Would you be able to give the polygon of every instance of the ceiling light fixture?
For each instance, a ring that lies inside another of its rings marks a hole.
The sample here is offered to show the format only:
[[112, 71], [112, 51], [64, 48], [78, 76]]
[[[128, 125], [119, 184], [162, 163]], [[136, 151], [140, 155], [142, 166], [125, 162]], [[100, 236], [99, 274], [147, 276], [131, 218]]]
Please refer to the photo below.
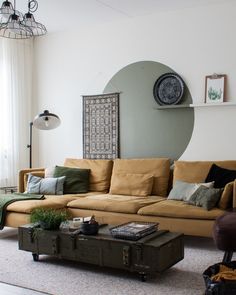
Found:
[[14, 0], [14, 8], [10, 1], [6, 0], [2, 3], [0, 10], [0, 36], [7, 38], [16, 39], [23, 39], [30, 38], [34, 36], [38, 36], [46, 34], [47, 31], [44, 25], [35, 21], [33, 14], [38, 8], [38, 2], [35, 0], [28, 0], [28, 12], [24, 15], [20, 12], [16, 10], [16, 5]]

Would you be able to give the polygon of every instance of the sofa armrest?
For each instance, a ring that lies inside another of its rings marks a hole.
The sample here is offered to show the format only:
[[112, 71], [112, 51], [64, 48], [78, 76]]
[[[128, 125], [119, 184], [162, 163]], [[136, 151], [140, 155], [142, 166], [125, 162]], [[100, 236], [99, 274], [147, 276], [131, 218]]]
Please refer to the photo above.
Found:
[[234, 180], [233, 193], [233, 198], [232, 207], [235, 208], [236, 208], [236, 179]]
[[24, 169], [19, 171], [18, 180], [18, 192], [23, 193], [25, 190], [26, 189], [25, 184], [25, 175], [29, 173], [40, 172], [44, 173], [45, 172], [45, 168], [27, 168], [29, 169]]

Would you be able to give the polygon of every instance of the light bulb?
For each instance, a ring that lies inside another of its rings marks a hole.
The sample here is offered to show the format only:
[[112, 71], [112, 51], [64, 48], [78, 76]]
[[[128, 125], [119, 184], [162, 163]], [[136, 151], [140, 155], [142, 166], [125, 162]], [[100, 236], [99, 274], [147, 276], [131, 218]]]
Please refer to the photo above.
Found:
[[49, 121], [48, 123], [49, 119], [48, 117], [45, 117], [44, 121], [45, 119], [45, 125], [48, 129], [49, 125]]

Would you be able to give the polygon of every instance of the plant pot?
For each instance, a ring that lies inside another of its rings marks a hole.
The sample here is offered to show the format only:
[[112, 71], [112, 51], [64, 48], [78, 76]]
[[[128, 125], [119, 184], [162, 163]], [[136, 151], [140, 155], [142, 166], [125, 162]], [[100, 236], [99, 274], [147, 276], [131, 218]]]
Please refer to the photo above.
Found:
[[45, 230], [55, 230], [59, 229], [60, 223], [56, 224], [48, 223], [41, 221], [38, 223], [40, 224], [40, 228], [44, 229]]
[[81, 225], [81, 229], [80, 227], [81, 232], [85, 235], [96, 235], [98, 232], [99, 228], [99, 224], [97, 222], [95, 223], [83, 222]]

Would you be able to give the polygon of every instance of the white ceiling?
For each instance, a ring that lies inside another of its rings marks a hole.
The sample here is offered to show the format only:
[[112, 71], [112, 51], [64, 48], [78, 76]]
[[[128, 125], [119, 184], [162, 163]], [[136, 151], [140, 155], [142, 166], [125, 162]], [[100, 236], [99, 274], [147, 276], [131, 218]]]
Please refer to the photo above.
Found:
[[[138, 16], [165, 11], [175, 10], [192, 7], [201, 6], [233, 1], [236, 0], [38, 0], [38, 9], [34, 14], [36, 21], [43, 23], [47, 28], [48, 32], [52, 32], [70, 29], [73, 28], [81, 28], [85, 26], [132, 18]], [[24, 13], [27, 9], [28, 0], [16, 0], [16, 9]], [[15, 1], [9, 0], [13, 3]]]

